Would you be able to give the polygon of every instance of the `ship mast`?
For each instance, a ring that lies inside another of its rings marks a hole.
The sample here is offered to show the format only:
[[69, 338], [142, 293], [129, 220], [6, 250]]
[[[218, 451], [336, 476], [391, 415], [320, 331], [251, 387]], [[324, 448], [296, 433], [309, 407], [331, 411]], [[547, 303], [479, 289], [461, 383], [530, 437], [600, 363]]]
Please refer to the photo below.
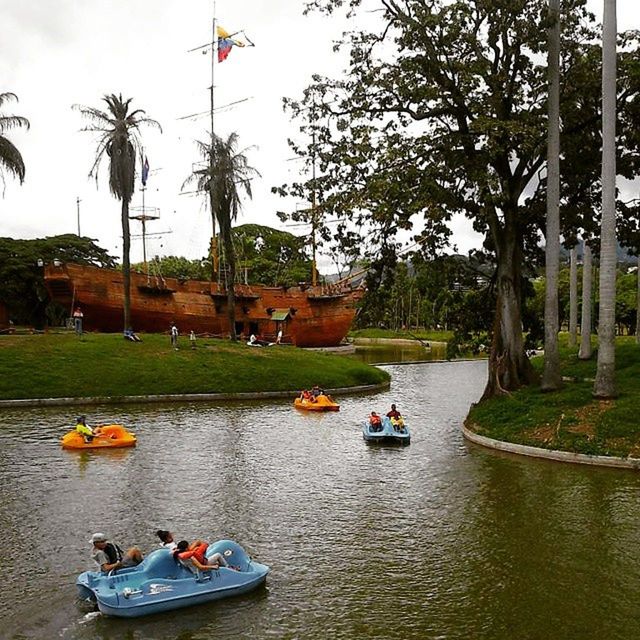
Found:
[[220, 274], [218, 266], [218, 261], [216, 241], [216, 225], [214, 208], [212, 184], [214, 157], [213, 155], [215, 142], [214, 123], [214, 110], [215, 104], [214, 91], [215, 71], [216, 49], [216, 0], [213, 0], [212, 38], [211, 61], [210, 111], [211, 140], [210, 144], [209, 163], [209, 187], [212, 224], [211, 254], [212, 260], [212, 282], [217, 277], [219, 285], [220, 283]]

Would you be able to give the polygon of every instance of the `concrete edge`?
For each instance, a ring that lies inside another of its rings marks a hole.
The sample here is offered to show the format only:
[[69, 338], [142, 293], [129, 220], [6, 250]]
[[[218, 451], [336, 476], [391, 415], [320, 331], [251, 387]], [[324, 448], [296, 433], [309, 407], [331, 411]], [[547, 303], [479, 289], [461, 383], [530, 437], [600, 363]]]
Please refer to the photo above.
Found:
[[[164, 394], [140, 396], [101, 396], [74, 398], [47, 398], [0, 400], [0, 408], [73, 405], [104, 404], [120, 404], [174, 402], [225, 401], [264, 399], [293, 398], [299, 395], [299, 390], [295, 391], [246, 392], [223, 394], [225, 393], [191, 394]], [[327, 393], [333, 395], [347, 395], [353, 393], [373, 393], [390, 387], [390, 380], [375, 384], [331, 389], [326, 389]]]
[[546, 449], [502, 441], [480, 435], [472, 431], [463, 424], [461, 428], [464, 437], [474, 443], [487, 448], [525, 456], [547, 459], [561, 462], [629, 469], [640, 469], [640, 458], [623, 458], [611, 456], [593, 455]]

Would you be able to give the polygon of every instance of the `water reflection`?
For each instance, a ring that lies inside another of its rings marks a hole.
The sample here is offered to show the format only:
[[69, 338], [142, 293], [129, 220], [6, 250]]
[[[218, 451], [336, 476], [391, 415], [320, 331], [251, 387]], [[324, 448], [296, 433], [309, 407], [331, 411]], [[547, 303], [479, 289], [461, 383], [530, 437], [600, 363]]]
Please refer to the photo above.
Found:
[[[638, 474], [510, 457], [465, 444], [459, 432], [460, 420], [483, 389], [486, 362], [457, 362], [392, 367], [392, 388], [380, 394], [341, 398], [341, 412], [320, 415], [295, 412], [290, 402], [166, 405], [87, 408], [84, 413], [114, 418], [133, 428], [139, 438], [136, 449], [70, 453], [59, 448], [60, 425], [69, 420], [61, 408], [0, 412], [0, 524], [4, 539], [0, 554], [0, 576], [8, 587], [0, 591], [0, 636], [10, 638], [120, 639], [179, 638], [476, 638], [496, 640], [519, 638], [635, 638], [640, 631], [636, 613], [640, 587]], [[181, 537], [233, 537], [273, 570], [265, 588], [246, 596], [138, 620], [117, 620], [91, 616], [75, 602], [75, 576], [89, 566], [90, 534], [104, 529], [114, 540], [152, 550], [156, 528], [169, 528]], [[372, 409], [384, 413], [394, 401], [412, 427], [412, 444], [405, 448], [368, 448], [361, 436], [361, 423]]]

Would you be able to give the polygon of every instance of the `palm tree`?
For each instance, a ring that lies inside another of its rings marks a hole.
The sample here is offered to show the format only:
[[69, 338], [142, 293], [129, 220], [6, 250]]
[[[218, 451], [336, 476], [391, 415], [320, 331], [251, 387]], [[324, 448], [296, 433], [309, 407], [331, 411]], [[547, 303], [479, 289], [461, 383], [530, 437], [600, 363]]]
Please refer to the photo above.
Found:
[[231, 226], [236, 219], [241, 208], [241, 190], [252, 198], [251, 179], [260, 173], [254, 168], [249, 166], [245, 151], [237, 151], [238, 135], [234, 132], [225, 140], [214, 134], [210, 143], [196, 141], [198, 148], [204, 162], [204, 168], [196, 169], [186, 180], [185, 185], [196, 181], [198, 190], [208, 192], [210, 206], [214, 227], [217, 219], [223, 246], [226, 265], [225, 278], [228, 306], [228, 314], [231, 340], [236, 340], [235, 321], [235, 256], [232, 239]]
[[579, 359], [584, 360], [590, 359], [592, 355], [591, 342], [591, 317], [592, 295], [592, 253], [589, 244], [583, 239], [583, 263], [582, 286], [582, 299], [581, 322], [580, 328], [581, 336], [581, 341], [578, 356]]
[[[13, 143], [4, 135], [6, 131], [16, 128], [24, 127], [29, 130], [30, 124], [25, 117], [12, 115], [4, 116], [0, 114], [0, 179], [4, 185], [5, 182], [4, 177], [4, 171], [17, 178], [22, 185], [25, 175], [25, 165], [22, 157], [20, 153]], [[0, 93], [0, 108], [5, 103], [11, 100], [18, 100], [17, 96], [11, 92]]]
[[597, 398], [610, 398], [616, 396], [615, 379], [615, 297], [617, 256], [616, 251], [615, 204], [616, 163], [616, 57], [617, 53], [616, 0], [604, 0], [602, 90], [602, 201], [599, 297], [598, 347], [597, 368], [593, 394]]
[[569, 341], [568, 343], [570, 347], [575, 347], [577, 343], [577, 327], [578, 305], [578, 293], [577, 270], [577, 254], [576, 247], [572, 247], [570, 250], [570, 299], [569, 322]]
[[103, 111], [95, 108], [78, 105], [74, 106], [90, 123], [83, 130], [97, 133], [97, 145], [95, 159], [88, 176], [97, 178], [99, 168], [106, 155], [109, 159], [109, 187], [112, 194], [121, 201], [121, 217], [123, 237], [124, 320], [124, 330], [131, 328], [130, 307], [130, 252], [129, 207], [134, 191], [136, 156], [142, 157], [142, 146], [139, 134], [140, 125], [146, 124], [162, 128], [156, 121], [146, 117], [144, 110], [130, 110], [131, 98], [124, 100], [121, 95], [110, 94], [103, 97], [103, 101], [107, 104], [107, 110]]
[[559, 161], [560, 148], [559, 133], [559, 62], [560, 40], [560, 15], [559, 0], [549, 0], [549, 16], [550, 24], [548, 32], [548, 132], [547, 155], [547, 199], [546, 244], [545, 335], [544, 358], [544, 367], [541, 385], [543, 391], [557, 390], [562, 384], [558, 343], [559, 322], [558, 317], [559, 234], [560, 228], [559, 203], [560, 193], [559, 176], [560, 172]]

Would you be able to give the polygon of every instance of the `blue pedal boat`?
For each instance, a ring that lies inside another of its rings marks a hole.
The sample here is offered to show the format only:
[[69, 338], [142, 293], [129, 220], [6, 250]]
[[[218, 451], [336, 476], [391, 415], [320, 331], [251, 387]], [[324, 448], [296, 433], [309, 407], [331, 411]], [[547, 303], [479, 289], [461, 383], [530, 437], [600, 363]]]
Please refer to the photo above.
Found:
[[384, 417], [382, 421], [382, 431], [373, 431], [370, 424], [367, 420], [363, 426], [363, 436], [364, 440], [370, 443], [410, 445], [410, 431], [406, 424], [399, 430], [394, 429], [389, 417]]
[[76, 582], [81, 598], [93, 600], [103, 614], [121, 617], [135, 617], [162, 612], [203, 603], [248, 592], [264, 582], [270, 570], [268, 566], [253, 561], [240, 545], [230, 540], [221, 540], [208, 547], [206, 554], [207, 558], [217, 552], [223, 554], [228, 563], [240, 570], [222, 567], [216, 570], [200, 572], [179, 563], [168, 549], [159, 549], [150, 553], [139, 565], [109, 573], [88, 571], [81, 574]]

